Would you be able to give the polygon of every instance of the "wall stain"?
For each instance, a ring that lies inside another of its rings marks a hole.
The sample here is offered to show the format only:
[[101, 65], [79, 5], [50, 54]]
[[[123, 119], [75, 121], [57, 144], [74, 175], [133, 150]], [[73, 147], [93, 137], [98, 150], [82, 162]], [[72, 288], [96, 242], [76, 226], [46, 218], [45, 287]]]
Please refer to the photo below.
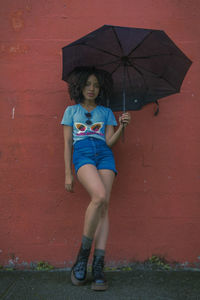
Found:
[[11, 45], [1, 44], [0, 47], [0, 54], [4, 55], [8, 53], [9, 54], [13, 55], [20, 54], [25, 54], [29, 52], [30, 48], [28, 45], [24, 44], [21, 44], [17, 43], [15, 44], [9, 44]]
[[5, 44], [1, 44], [0, 49], [0, 53], [5, 53], [6, 52], [6, 48]]
[[16, 33], [17, 32], [18, 32], [23, 29], [24, 25], [23, 11], [21, 10], [17, 10], [19, 11], [12, 12], [10, 18], [11, 16], [11, 21], [12, 27]]
[[32, 6], [31, 3], [30, 3], [26, 5], [26, 11], [29, 12], [32, 10]]
[[16, 53], [21, 54], [26, 54], [28, 52], [29, 48], [27, 45], [17, 44], [13, 45], [12, 44], [9, 48], [9, 53], [16, 54], [14, 53], [18, 54]]

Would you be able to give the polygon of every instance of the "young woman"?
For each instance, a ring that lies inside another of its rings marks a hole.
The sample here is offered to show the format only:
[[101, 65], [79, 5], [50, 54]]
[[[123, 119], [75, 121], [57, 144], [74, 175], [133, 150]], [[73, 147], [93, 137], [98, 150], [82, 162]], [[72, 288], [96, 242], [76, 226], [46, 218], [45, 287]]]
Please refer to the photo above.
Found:
[[130, 122], [130, 113], [124, 113], [119, 119], [119, 128], [114, 132], [114, 127], [117, 123], [113, 113], [110, 109], [103, 106], [110, 95], [112, 87], [112, 77], [106, 71], [100, 70], [90, 67], [81, 67], [75, 69], [69, 76], [68, 80], [70, 97], [78, 104], [67, 107], [64, 114], [61, 124], [64, 124], [64, 150], [65, 172], [65, 187], [67, 191], [73, 192], [73, 178], [71, 166], [72, 156], [72, 145], [73, 147], [73, 162], [78, 179], [90, 196], [90, 203], [86, 210], [83, 231], [82, 243], [75, 263], [72, 268], [71, 273], [71, 280], [74, 285], [81, 285], [85, 283], [87, 271], [87, 264], [93, 240], [95, 247], [92, 269], [93, 280], [92, 285], [92, 290], [106, 290], [108, 286], [103, 272], [105, 251], [109, 228], [108, 213], [108, 207], [111, 190], [114, 178], [117, 173], [114, 158], [111, 148], [118, 140], [123, 130]]

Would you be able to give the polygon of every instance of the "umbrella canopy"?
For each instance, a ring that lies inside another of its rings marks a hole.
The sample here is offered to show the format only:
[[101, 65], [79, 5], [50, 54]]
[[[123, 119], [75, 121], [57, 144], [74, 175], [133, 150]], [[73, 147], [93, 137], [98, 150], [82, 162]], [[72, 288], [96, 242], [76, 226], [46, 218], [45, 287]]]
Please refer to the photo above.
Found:
[[156, 30], [105, 25], [63, 48], [63, 74], [62, 79], [66, 81], [69, 73], [76, 67], [81, 66], [95, 66], [96, 68], [103, 69], [111, 73], [114, 81], [114, 88], [113, 95], [108, 104], [113, 111], [137, 110], [147, 103], [154, 102], [163, 97], [180, 92], [181, 85], [186, 74], [192, 62], [185, 55], [174, 43], [163, 30]]

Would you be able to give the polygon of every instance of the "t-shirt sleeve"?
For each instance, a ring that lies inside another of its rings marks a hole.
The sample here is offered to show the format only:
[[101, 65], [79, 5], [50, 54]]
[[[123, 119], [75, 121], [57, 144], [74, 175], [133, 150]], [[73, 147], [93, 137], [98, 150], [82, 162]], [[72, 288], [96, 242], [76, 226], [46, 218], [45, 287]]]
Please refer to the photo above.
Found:
[[107, 121], [106, 125], [110, 125], [117, 126], [117, 122], [115, 117], [114, 114], [110, 108], [108, 108], [108, 114]]
[[65, 111], [62, 119], [61, 124], [64, 125], [73, 126], [73, 115], [71, 106], [68, 106]]

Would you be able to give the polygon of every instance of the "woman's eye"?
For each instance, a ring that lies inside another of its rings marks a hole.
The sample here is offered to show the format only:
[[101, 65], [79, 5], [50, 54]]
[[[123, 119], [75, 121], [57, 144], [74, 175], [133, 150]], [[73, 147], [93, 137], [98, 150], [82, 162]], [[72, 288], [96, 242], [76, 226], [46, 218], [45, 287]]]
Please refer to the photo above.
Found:
[[[84, 86], [88, 87], [92, 84], [90, 82], [86, 82], [86, 85]], [[94, 88], [98, 88], [99, 89], [100, 88], [99, 84], [94, 84]]]

